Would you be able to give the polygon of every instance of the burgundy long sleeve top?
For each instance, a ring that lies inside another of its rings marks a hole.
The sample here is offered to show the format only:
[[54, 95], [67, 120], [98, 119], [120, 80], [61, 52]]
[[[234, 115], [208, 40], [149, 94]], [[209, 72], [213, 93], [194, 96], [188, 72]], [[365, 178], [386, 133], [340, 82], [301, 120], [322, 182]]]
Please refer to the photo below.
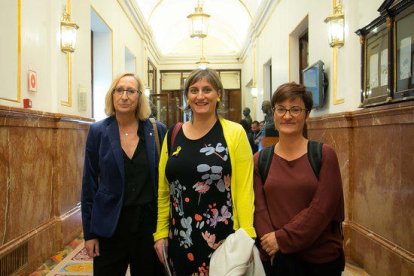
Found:
[[254, 157], [255, 168], [254, 173], [255, 208], [254, 224], [259, 238], [267, 233], [275, 231], [277, 242], [282, 253], [298, 253], [303, 260], [313, 263], [323, 263], [335, 260], [343, 251], [343, 237], [339, 226], [344, 219], [344, 203], [341, 176], [337, 157], [334, 151], [329, 145], [323, 144], [322, 153], [322, 162], [318, 181], [312, 169], [306, 154], [294, 160], [288, 161], [274, 154], [267, 178], [263, 185], [258, 168], [258, 152]]

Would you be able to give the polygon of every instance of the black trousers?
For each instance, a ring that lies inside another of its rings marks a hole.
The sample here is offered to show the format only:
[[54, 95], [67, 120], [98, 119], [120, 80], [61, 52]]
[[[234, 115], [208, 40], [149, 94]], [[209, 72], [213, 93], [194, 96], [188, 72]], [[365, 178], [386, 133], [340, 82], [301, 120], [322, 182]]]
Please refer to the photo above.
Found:
[[113, 236], [109, 238], [98, 238], [99, 242], [100, 256], [94, 258], [93, 265], [94, 275], [99, 276], [125, 276], [129, 263], [130, 267], [130, 272], [132, 276], [163, 276], [163, 266], [159, 261], [154, 248], [153, 234], [155, 227], [155, 211], [150, 208], [136, 207], [130, 208], [123, 208], [117, 228]]
[[275, 258], [272, 266], [269, 261], [267, 262], [262, 262], [267, 276], [341, 276], [342, 272], [344, 269], [344, 259], [342, 254], [336, 259], [330, 262], [326, 263], [318, 264], [306, 262], [298, 258], [296, 254], [283, 254], [279, 251], [275, 254]]

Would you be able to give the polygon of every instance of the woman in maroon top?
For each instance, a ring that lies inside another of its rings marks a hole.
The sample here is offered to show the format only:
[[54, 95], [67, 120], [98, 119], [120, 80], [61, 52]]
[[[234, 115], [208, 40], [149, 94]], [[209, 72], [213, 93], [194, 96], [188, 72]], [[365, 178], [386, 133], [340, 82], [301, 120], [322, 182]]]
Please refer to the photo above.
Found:
[[275, 126], [279, 132], [279, 141], [275, 147], [270, 168], [264, 184], [262, 181], [258, 166], [258, 152], [254, 157], [255, 165], [254, 178], [255, 200], [255, 227], [260, 241], [264, 263], [269, 262], [267, 274], [288, 276], [293, 275], [327, 275], [331, 276], [340, 275], [344, 267], [343, 240], [341, 224], [344, 218], [344, 210], [343, 195], [340, 171], [336, 154], [330, 146], [323, 144], [321, 166], [318, 178], [314, 173], [307, 156], [307, 149], [308, 139], [303, 135], [305, 124], [313, 104], [312, 96], [304, 86], [293, 83], [287, 83], [280, 86], [273, 95], [271, 101]]

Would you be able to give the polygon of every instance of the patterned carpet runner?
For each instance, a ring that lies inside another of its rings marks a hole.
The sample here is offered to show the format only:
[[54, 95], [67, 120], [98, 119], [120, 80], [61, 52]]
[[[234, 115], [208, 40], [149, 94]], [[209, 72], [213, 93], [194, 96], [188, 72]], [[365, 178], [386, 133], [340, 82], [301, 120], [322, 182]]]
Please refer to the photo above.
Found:
[[82, 275], [93, 275], [93, 266], [92, 259], [86, 254], [86, 250], [84, 247], [84, 243], [82, 237], [79, 237], [67, 245], [63, 250], [59, 252], [48, 260], [35, 272], [29, 275], [32, 276], [49, 276]]
[[[93, 276], [93, 261], [87, 254], [84, 245], [83, 237], [81, 236], [71, 242], [62, 250], [48, 260], [41, 266], [39, 267], [37, 271], [30, 274], [29, 276], [75, 276], [82, 276], [84, 275]], [[344, 273], [343, 271], [342, 276], [370, 276], [364, 270], [347, 262]], [[130, 276], [129, 269], [125, 276]]]

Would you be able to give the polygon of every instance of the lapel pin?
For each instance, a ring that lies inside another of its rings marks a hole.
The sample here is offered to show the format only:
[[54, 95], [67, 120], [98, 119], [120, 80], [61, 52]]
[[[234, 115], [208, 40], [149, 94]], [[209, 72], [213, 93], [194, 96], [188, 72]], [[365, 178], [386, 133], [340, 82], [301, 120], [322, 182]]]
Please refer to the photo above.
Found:
[[174, 152], [173, 151], [172, 156], [178, 156], [178, 155], [181, 150], [181, 146], [178, 146]]

